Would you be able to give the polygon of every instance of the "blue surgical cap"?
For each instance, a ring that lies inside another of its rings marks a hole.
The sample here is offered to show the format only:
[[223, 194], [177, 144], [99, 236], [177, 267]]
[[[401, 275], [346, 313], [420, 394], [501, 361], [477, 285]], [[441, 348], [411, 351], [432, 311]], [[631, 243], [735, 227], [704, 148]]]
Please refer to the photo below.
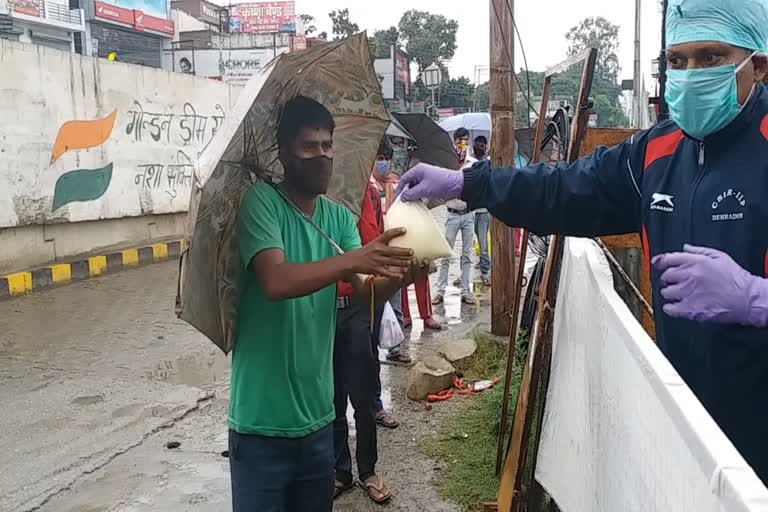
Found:
[[765, 53], [768, 42], [768, 0], [669, 0], [667, 16], [667, 46], [694, 42], [711, 41], [724, 43], [749, 50]]

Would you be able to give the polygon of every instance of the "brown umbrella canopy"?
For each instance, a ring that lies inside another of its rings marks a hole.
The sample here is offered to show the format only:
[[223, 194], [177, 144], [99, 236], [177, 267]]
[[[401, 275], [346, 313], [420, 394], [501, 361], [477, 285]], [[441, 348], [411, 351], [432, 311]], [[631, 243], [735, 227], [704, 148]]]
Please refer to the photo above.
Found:
[[256, 180], [281, 181], [283, 170], [277, 158], [277, 131], [283, 104], [299, 95], [310, 97], [324, 105], [334, 116], [336, 123], [334, 173], [328, 195], [358, 213], [378, 147], [390, 121], [384, 104], [379, 81], [373, 67], [365, 34], [359, 34], [346, 40], [279, 56], [250, 81], [242, 91], [236, 106], [224, 121], [219, 131], [200, 157], [191, 199], [187, 237], [189, 247], [182, 259], [177, 306], [177, 315], [201, 331], [227, 354], [233, 348], [241, 269], [235, 228], [241, 197]]

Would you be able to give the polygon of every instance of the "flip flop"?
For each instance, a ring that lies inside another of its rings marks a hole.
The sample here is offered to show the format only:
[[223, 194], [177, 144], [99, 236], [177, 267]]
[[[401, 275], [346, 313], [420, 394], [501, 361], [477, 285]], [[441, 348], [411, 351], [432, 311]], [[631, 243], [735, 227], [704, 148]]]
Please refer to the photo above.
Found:
[[[380, 476], [372, 476], [365, 482], [359, 480], [358, 485], [363, 488], [371, 499], [373, 501], [378, 504], [382, 504], [388, 501], [392, 498], [392, 493], [391, 491]], [[377, 498], [374, 493], [380, 496]]]
[[395, 354], [388, 354], [385, 359], [391, 363], [403, 365], [412, 365], [413, 361], [411, 357], [407, 355], [400, 353]]
[[336, 499], [346, 492], [350, 490], [354, 487], [354, 482], [346, 483], [336, 480], [334, 485], [334, 500]]
[[399, 421], [394, 418], [391, 414], [385, 411], [380, 411], [376, 416], [376, 423], [380, 426], [391, 429], [397, 429], [400, 425]]

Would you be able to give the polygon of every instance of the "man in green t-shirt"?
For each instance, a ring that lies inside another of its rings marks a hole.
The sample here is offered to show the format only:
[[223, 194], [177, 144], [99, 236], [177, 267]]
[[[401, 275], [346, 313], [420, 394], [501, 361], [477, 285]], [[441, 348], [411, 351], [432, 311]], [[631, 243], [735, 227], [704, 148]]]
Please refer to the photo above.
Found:
[[[238, 221], [239, 250], [244, 271], [243, 287], [238, 310], [237, 336], [232, 360], [231, 399], [228, 422], [230, 429], [230, 461], [234, 512], [331, 512], [334, 488], [334, 456], [332, 423], [334, 419], [333, 347], [337, 304], [337, 281], [353, 282], [358, 300], [370, 300], [372, 285], [374, 300], [385, 300], [416, 275], [429, 270], [412, 262], [410, 250], [387, 247], [389, 240], [404, 233], [394, 229], [362, 249], [354, 217], [348, 210], [324, 197], [332, 174], [334, 120], [326, 108], [307, 97], [297, 97], [284, 105], [278, 131], [279, 157], [285, 171], [285, 179], [277, 188], [264, 182], [253, 185], [243, 198]], [[346, 253], [340, 256], [325, 234]], [[363, 281], [360, 275], [383, 276]]]

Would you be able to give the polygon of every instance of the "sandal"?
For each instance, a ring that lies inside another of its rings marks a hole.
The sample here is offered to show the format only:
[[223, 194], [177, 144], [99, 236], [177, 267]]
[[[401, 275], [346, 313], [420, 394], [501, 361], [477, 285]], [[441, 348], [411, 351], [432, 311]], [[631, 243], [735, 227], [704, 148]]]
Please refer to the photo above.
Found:
[[382, 504], [391, 499], [392, 495], [391, 491], [380, 476], [374, 475], [366, 480], [365, 482], [361, 481], [357, 484], [363, 488], [371, 499], [373, 501], [378, 504]]
[[389, 412], [383, 410], [376, 413], [376, 423], [380, 426], [391, 429], [397, 429], [400, 425], [399, 421], [392, 416]]
[[405, 365], [407, 366], [412, 364], [413, 362], [410, 356], [400, 353], [390, 354], [386, 355], [386, 360], [394, 364]]
[[346, 492], [350, 490], [354, 487], [354, 482], [346, 483], [336, 480], [334, 486], [334, 500]]

